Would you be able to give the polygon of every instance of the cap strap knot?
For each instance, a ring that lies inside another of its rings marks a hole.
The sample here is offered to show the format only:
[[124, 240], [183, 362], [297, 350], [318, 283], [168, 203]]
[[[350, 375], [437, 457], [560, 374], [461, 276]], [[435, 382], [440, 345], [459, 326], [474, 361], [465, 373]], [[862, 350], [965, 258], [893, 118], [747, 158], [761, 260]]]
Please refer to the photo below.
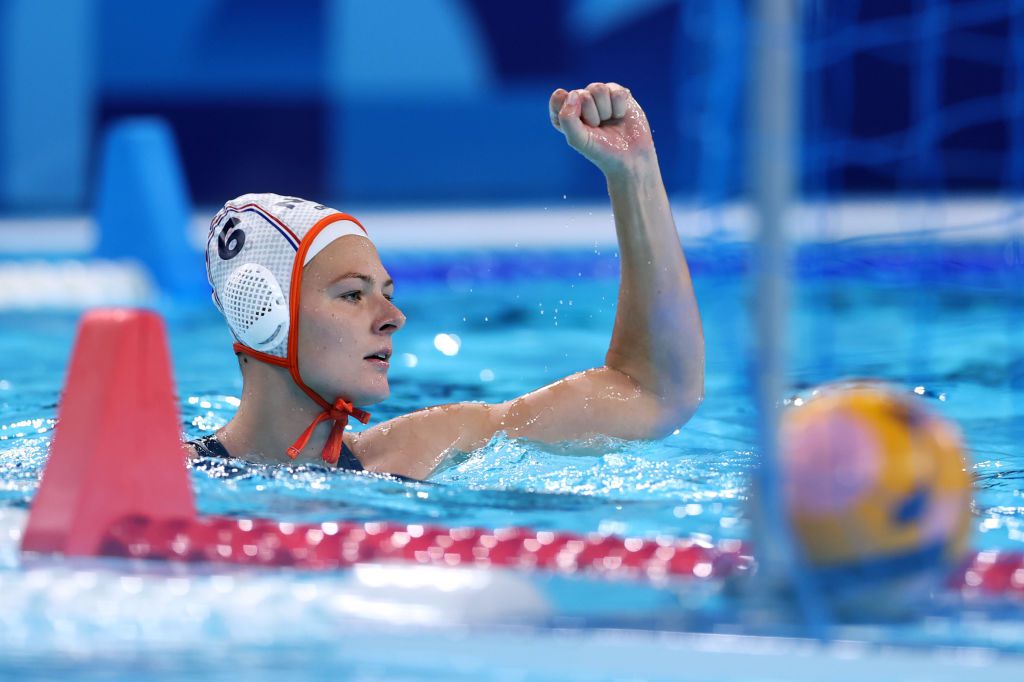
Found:
[[330, 420], [334, 422], [326, 442], [321, 452], [321, 456], [324, 461], [333, 465], [338, 463], [342, 448], [344, 431], [350, 416], [365, 424], [370, 420], [370, 414], [354, 406], [348, 401], [338, 398], [334, 403], [320, 412], [287, 451], [288, 457], [295, 459], [308, 443], [316, 427], [323, 421]]

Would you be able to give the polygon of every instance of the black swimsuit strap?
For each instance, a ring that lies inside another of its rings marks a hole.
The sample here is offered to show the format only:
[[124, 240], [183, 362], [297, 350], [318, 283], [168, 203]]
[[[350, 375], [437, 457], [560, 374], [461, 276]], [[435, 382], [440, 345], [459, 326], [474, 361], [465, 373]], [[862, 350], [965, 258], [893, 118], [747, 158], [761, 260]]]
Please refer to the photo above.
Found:
[[228, 459], [232, 456], [220, 442], [213, 433], [195, 440], [189, 441], [189, 444], [193, 446], [199, 456], [207, 457]]
[[[188, 442], [193, 446], [199, 456], [205, 457], [231, 459], [230, 453], [217, 438], [215, 434], [208, 435]], [[361, 471], [365, 469], [351, 449], [343, 441], [342, 450], [336, 466], [340, 469], [354, 471]]]
[[342, 446], [342, 450], [337, 464], [338, 468], [356, 471], [361, 471], [365, 469], [352, 450], [343, 441]]

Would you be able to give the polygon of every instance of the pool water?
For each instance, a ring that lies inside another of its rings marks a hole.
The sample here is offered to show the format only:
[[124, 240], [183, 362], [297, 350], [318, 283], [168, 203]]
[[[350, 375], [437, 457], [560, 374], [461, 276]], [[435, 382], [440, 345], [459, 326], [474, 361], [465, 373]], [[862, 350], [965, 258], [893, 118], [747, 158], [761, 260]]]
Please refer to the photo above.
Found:
[[[425, 485], [405, 484], [308, 468], [237, 466], [194, 472], [201, 511], [314, 520], [338, 517], [485, 526], [522, 525], [579, 532], [595, 531], [642, 536], [706, 533], [716, 536], [742, 537], [744, 491], [755, 448], [748, 313], [752, 294], [741, 276], [743, 250], [724, 247], [694, 249], [690, 256], [706, 335], [707, 359], [706, 400], [697, 415], [678, 433], [656, 443], [605, 442], [602, 455], [578, 455], [498, 436], [484, 448], [448, 461]], [[959, 423], [968, 443], [978, 484], [977, 544], [987, 548], [1018, 546], [1023, 539], [1018, 481], [1024, 474], [1024, 460], [1017, 442], [1024, 433], [1024, 328], [1020, 273], [983, 247], [903, 246], [903, 258], [894, 258], [891, 248], [820, 247], [803, 252], [790, 333], [792, 394], [821, 382], [845, 376], [878, 376], [919, 391], [932, 407]], [[397, 281], [396, 300], [409, 319], [396, 337], [391, 373], [392, 397], [373, 408], [371, 425], [425, 406], [455, 401], [503, 401], [603, 361], [612, 325], [617, 286], [615, 253], [482, 253], [434, 255], [396, 254], [385, 262]], [[42, 467], [78, 316], [72, 314], [3, 314], [0, 342], [0, 505], [26, 506], [32, 498]], [[233, 415], [241, 385], [226, 326], [211, 305], [166, 311], [185, 435], [192, 437], [215, 430]], [[444, 355], [434, 344], [438, 334], [455, 335], [461, 342], [455, 355]]]
[[[482, 449], [455, 457], [423, 484], [310, 467], [265, 467], [236, 462], [194, 468], [192, 474], [201, 513], [313, 521], [357, 519], [481, 526], [514, 526], [647, 537], [702, 534], [710, 538], [745, 538], [750, 530], [742, 515], [756, 446], [749, 313], [754, 296], [746, 281], [748, 249], [735, 244], [704, 244], [688, 251], [703, 319], [707, 351], [706, 403], [683, 429], [659, 442], [601, 441], [599, 454], [582, 455], [498, 435]], [[1024, 549], [1024, 505], [1021, 500], [1024, 453], [1018, 445], [1024, 432], [1024, 299], [1020, 266], [1003, 244], [854, 244], [805, 246], [798, 252], [789, 341], [791, 390], [781, 400], [823, 381], [852, 376], [885, 378], [917, 392], [935, 410], [958, 422], [965, 435], [977, 488], [974, 543], [977, 548]], [[409, 320], [394, 341], [390, 400], [371, 409], [374, 424], [424, 406], [457, 401], [503, 401], [603, 361], [613, 321], [618, 269], [616, 253], [592, 251], [515, 251], [383, 254], [396, 283], [396, 301]], [[44, 464], [77, 315], [42, 313], [0, 313], [0, 510], [29, 506]], [[185, 436], [192, 437], [213, 431], [230, 419], [242, 387], [225, 325], [211, 305], [165, 307]], [[596, 613], [603, 624], [634, 624], [678, 610], [680, 597], [620, 586], [570, 585], [571, 581], [543, 587], [558, 596], [554, 616], [581, 613], [597, 599], [607, 605]], [[1024, 637], [997, 635], [988, 624], [970, 636], [962, 626], [935, 627], [929, 632], [904, 630], [904, 638], [917, 643], [969, 641], [1024, 651]], [[7, 614], [8, 636], [59, 648], [62, 639], [25, 613]], [[716, 618], [730, 610], [723, 595], [703, 595], [696, 610]], [[26, 584], [14, 558], [0, 556], [0, 575], [7, 574], [8, 587]], [[204, 647], [164, 621], [166, 636], [193, 650]], [[295, 576], [258, 578], [278, 588], [295, 584]], [[285, 646], [290, 640], [283, 634], [266, 642]], [[22, 597], [23, 610], [38, 603]], [[693, 617], [675, 623], [692, 627]]]

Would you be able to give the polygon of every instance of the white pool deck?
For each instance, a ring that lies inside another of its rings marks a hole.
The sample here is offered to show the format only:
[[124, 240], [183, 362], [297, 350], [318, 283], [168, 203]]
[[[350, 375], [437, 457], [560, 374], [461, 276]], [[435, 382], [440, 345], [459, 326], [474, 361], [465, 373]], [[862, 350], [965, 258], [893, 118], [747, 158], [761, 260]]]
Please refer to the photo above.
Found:
[[[559, 247], [609, 246], [615, 243], [614, 221], [608, 202], [580, 203], [567, 200], [554, 205], [436, 208], [369, 209], [364, 211], [338, 204], [361, 219], [380, 248], [428, 250], [468, 248]], [[995, 241], [1024, 232], [1024, 198], [980, 197], [947, 198], [857, 199], [806, 202], [795, 208], [788, 226], [788, 235], [794, 242], [927, 236], [942, 240]], [[92, 217], [84, 215], [58, 217], [0, 216], [0, 257], [27, 254], [87, 254], [95, 247], [97, 231]], [[750, 205], [737, 202], [713, 206], [700, 205], [683, 198], [672, 200], [676, 226], [684, 242], [708, 239], [743, 241], [755, 234]], [[198, 250], [205, 241], [208, 223], [216, 209], [196, 210], [190, 228], [190, 240]]]
[[[96, 305], [148, 305], [158, 298], [157, 290], [146, 269], [130, 261], [105, 261], [92, 258], [99, 236], [94, 219], [85, 215], [58, 217], [0, 217], [0, 310], [81, 309]], [[372, 209], [355, 212], [367, 228], [385, 259], [389, 251], [428, 253], [464, 249], [607, 249], [616, 246], [614, 221], [608, 203], [575, 203], [567, 200], [551, 206], [497, 206], [493, 207]], [[905, 198], [898, 200], [856, 199], [827, 202], [808, 202], [795, 208], [787, 228], [791, 243], [926, 240], [953, 243], [1004, 242], [1024, 236], [1024, 198], [962, 197], [941, 199]], [[740, 202], [708, 207], [681, 198], [673, 201], [675, 223], [684, 247], [709, 243], [749, 241], [755, 233], [751, 207]], [[199, 263], [214, 207], [194, 212], [187, 236]]]

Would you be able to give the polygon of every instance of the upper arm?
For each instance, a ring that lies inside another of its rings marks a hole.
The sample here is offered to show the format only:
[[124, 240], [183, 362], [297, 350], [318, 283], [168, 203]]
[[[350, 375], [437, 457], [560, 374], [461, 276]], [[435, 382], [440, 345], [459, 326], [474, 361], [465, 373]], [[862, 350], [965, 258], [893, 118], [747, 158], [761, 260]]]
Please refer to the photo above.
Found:
[[666, 398], [647, 390], [624, 372], [605, 366], [578, 373], [496, 407], [502, 409], [501, 428], [514, 437], [523, 437], [544, 442], [577, 441], [600, 435], [629, 440], [662, 438], [687, 421], [698, 406], [682, 396]]
[[350, 447], [367, 470], [397, 474], [420, 479], [426, 478], [450, 453], [470, 451], [486, 444], [498, 429], [495, 425], [495, 406], [481, 403], [458, 403], [427, 408], [398, 417], [350, 437]]
[[350, 446], [368, 470], [396, 473], [416, 478], [425, 478], [451, 453], [468, 451], [484, 446], [498, 430], [511, 436], [551, 443], [581, 440], [601, 435], [625, 439], [647, 439], [663, 437], [689, 419], [700, 401], [687, 398], [667, 399], [646, 390], [626, 374], [609, 367], [601, 367], [578, 373], [508, 402], [498, 404], [462, 403], [427, 408], [386, 422], [352, 437]]

